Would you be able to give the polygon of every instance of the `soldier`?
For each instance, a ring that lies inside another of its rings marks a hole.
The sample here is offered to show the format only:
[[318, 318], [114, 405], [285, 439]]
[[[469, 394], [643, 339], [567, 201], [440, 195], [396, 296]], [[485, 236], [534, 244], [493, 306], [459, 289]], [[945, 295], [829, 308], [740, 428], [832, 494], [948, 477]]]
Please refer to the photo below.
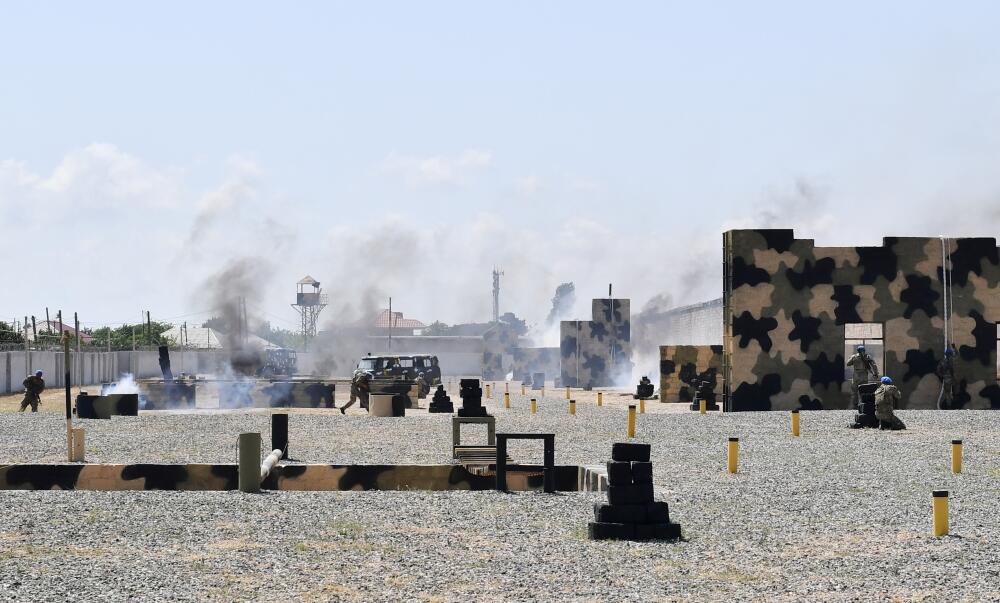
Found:
[[417, 385], [417, 391], [418, 399], [423, 399], [428, 395], [430, 390], [430, 386], [426, 383], [425, 378], [423, 372], [419, 372], [415, 380], [415, 384]]
[[22, 384], [25, 389], [25, 395], [20, 407], [20, 412], [24, 412], [26, 408], [30, 405], [33, 412], [37, 412], [38, 406], [41, 402], [40, 397], [45, 388], [45, 383], [42, 377], [44, 372], [41, 370], [36, 370], [34, 374], [26, 378]]
[[879, 376], [877, 365], [870, 355], [868, 355], [863, 344], [856, 347], [856, 353], [848, 359], [847, 365], [853, 367], [852, 388], [854, 408], [860, 408], [860, 397], [858, 386], [874, 380], [878, 380]]
[[949, 409], [953, 408], [954, 402], [954, 384], [955, 380], [954, 365], [954, 347], [949, 347], [944, 350], [944, 356], [937, 368], [936, 373], [941, 380], [941, 388], [937, 404], [937, 409]]
[[905, 424], [893, 413], [894, 407], [898, 406], [901, 400], [901, 394], [894, 384], [892, 379], [886, 375], [881, 378], [881, 384], [875, 393], [875, 414], [876, 418], [879, 422], [879, 429], [885, 429], [896, 430], [905, 429]]
[[369, 402], [370, 382], [372, 378], [371, 373], [364, 371], [356, 370], [352, 378], [351, 387], [351, 393], [349, 401], [340, 408], [342, 414], [346, 414], [346, 409], [353, 405], [359, 399], [363, 407], [367, 408]]

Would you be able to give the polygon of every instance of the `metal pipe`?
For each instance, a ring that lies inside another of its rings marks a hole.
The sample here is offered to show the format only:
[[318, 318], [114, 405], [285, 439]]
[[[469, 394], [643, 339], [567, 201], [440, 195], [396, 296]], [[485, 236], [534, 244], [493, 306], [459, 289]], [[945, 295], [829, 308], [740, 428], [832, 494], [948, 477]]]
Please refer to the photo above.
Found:
[[274, 449], [263, 461], [260, 467], [260, 481], [263, 482], [268, 476], [274, 467], [281, 458], [282, 454], [282, 450]]

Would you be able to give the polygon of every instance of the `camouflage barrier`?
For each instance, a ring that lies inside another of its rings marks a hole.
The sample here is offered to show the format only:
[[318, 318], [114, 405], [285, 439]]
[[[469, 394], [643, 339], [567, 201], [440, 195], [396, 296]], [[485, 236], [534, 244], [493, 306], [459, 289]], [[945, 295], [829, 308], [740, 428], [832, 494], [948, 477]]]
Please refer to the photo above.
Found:
[[[902, 393], [902, 408], [935, 408], [940, 386], [935, 369], [943, 354], [946, 317], [959, 353], [955, 362], [956, 408], [1000, 408], [1000, 388], [997, 384], [997, 324], [1000, 313], [1000, 259], [995, 238], [945, 239], [917, 237], [886, 237], [881, 247], [816, 247], [811, 239], [796, 239], [792, 230], [734, 230], [724, 233], [724, 353], [723, 372], [727, 410], [754, 410], [849, 407], [850, 385], [845, 379], [845, 340], [848, 326], [874, 322], [883, 335], [878, 344], [884, 351], [884, 373], [892, 377]], [[945, 297], [944, 274], [949, 277], [952, 295]], [[954, 306], [944, 314], [945, 299]], [[942, 251], [950, 255], [950, 263], [942, 259]]]
[[507, 372], [504, 365], [504, 356], [512, 354], [518, 342], [518, 336], [514, 329], [504, 323], [500, 323], [492, 326], [483, 336], [484, 345], [482, 379], [488, 381], [504, 380]]
[[723, 350], [721, 345], [706, 346], [679, 345], [681, 346], [660, 346], [660, 402], [692, 402], [695, 392], [691, 384], [692, 379], [706, 379], [713, 383], [713, 390], [718, 396], [721, 392], [721, 372]]
[[138, 416], [139, 400], [138, 394], [114, 394], [98, 396], [94, 395], [89, 395], [85, 392], [81, 392], [75, 399], [75, 406], [77, 418], [84, 419], [109, 419], [113, 416]]
[[538, 372], [553, 375], [559, 374], [560, 364], [560, 348], [556, 347], [530, 348], [519, 348], [513, 348], [513, 355], [512, 376], [514, 381], [531, 381], [532, 374]]
[[[0, 490], [88, 490], [111, 491], [134, 490], [194, 490], [209, 491], [236, 490], [238, 486], [238, 470], [236, 464], [107, 464], [20, 464], [0, 466]], [[495, 488], [495, 478], [489, 475], [475, 475], [462, 465], [277, 465], [261, 484], [262, 489], [310, 491], [382, 490], [490, 490]], [[508, 473], [508, 489], [520, 491], [542, 491], [542, 466], [522, 466], [524, 473]], [[580, 474], [583, 468], [567, 465], [556, 465], [555, 470], [556, 490], [575, 491], [583, 481]]]
[[143, 410], [158, 410], [178, 408], [194, 408], [196, 404], [196, 395], [198, 382], [194, 380], [180, 380], [166, 381], [160, 380], [158, 381], [139, 381], [137, 384], [140, 390], [141, 406]]
[[630, 300], [601, 298], [592, 300], [592, 321], [564, 321], [560, 323], [561, 359], [560, 373], [561, 385], [572, 387], [605, 387], [623, 384], [631, 379], [631, 357]]

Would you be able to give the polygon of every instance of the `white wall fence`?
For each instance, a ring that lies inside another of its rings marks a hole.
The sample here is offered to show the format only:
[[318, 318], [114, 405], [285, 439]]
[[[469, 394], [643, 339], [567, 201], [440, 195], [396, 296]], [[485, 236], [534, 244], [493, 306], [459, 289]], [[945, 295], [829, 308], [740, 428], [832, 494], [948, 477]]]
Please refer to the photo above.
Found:
[[[71, 381], [73, 385], [81, 384], [87, 386], [117, 380], [121, 374], [130, 373], [137, 378], [161, 377], [157, 351], [123, 351], [118, 352], [91, 352], [71, 353]], [[63, 352], [39, 351], [10, 351], [0, 353], [0, 394], [15, 393], [23, 390], [22, 383], [26, 376], [39, 369], [43, 370], [47, 388], [60, 388], [65, 386], [65, 361]], [[176, 375], [182, 373], [207, 374], [218, 373], [228, 359], [228, 353], [214, 351], [171, 351], [171, 371]]]

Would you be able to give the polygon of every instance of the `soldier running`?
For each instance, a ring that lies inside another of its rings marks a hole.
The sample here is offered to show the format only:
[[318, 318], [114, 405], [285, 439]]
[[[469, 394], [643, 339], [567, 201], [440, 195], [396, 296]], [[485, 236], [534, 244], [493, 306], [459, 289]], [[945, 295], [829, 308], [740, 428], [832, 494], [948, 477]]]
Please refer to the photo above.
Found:
[[423, 372], [419, 372], [415, 380], [415, 384], [417, 385], [417, 391], [418, 399], [426, 398], [430, 391], [430, 385], [428, 385], [425, 379]]
[[351, 393], [349, 401], [339, 409], [343, 415], [346, 413], [346, 409], [353, 405], [359, 399], [363, 408], [368, 408], [369, 403], [370, 383], [372, 377], [371, 373], [360, 370], [356, 370], [352, 378], [351, 387]]
[[898, 430], [905, 429], [905, 425], [894, 413], [894, 408], [900, 405], [901, 399], [901, 394], [894, 384], [892, 379], [886, 375], [881, 378], [881, 384], [875, 393], [875, 414], [876, 418], [879, 422], [879, 428], [883, 429]]
[[860, 399], [859, 386], [865, 383], [878, 380], [879, 376], [877, 365], [870, 355], [866, 351], [865, 346], [859, 345], [856, 349], [856, 353], [848, 359], [847, 365], [853, 368], [852, 387], [853, 396], [852, 401], [855, 409], [860, 407]]
[[953, 347], [949, 347], [944, 350], [944, 357], [938, 365], [936, 372], [941, 381], [941, 388], [937, 404], [938, 410], [951, 409], [954, 407], [954, 402], [955, 398], [954, 391], [955, 376], [954, 367], [954, 357], [955, 351]]
[[45, 383], [43, 379], [43, 370], [36, 370], [34, 374], [26, 378], [22, 384], [25, 389], [25, 395], [20, 406], [20, 412], [24, 412], [30, 404], [32, 412], [37, 412], [39, 404], [41, 403], [40, 396], [45, 388]]

